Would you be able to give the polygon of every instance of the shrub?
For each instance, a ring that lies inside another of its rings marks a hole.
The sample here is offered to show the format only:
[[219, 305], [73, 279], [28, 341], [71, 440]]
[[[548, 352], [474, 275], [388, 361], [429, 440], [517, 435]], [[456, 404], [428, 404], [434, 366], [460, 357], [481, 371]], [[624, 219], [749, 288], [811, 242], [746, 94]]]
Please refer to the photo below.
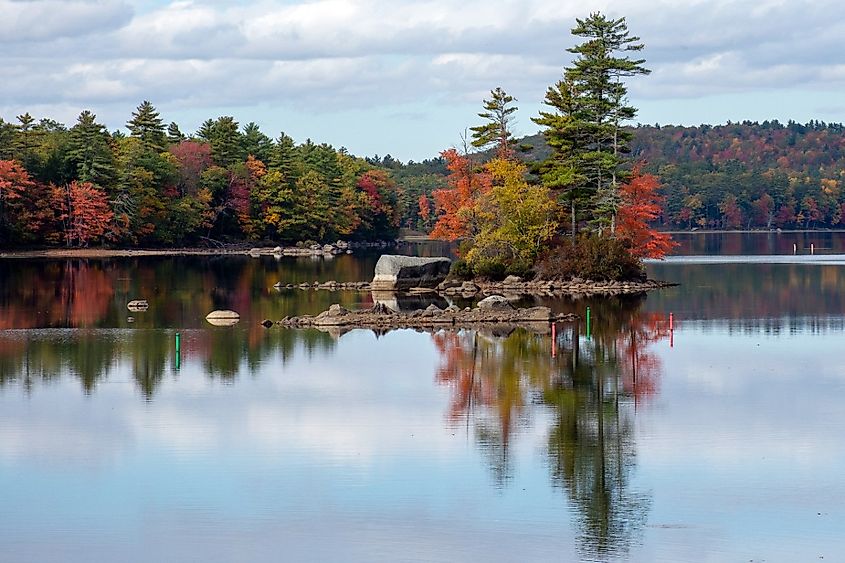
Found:
[[496, 257], [489, 258], [485, 257], [476, 260], [472, 266], [472, 270], [476, 277], [489, 279], [495, 281], [499, 281], [505, 278], [508, 273], [508, 267], [503, 259]]
[[574, 245], [570, 242], [564, 242], [552, 248], [543, 255], [536, 266], [538, 278], [552, 280], [569, 280], [575, 277], [599, 281], [626, 281], [641, 280], [645, 278], [642, 262], [631, 253], [626, 243], [617, 239], [596, 235], [580, 235]]
[[468, 280], [473, 277], [473, 273], [472, 269], [465, 260], [459, 259], [453, 262], [450, 269], [449, 277], [461, 280]]

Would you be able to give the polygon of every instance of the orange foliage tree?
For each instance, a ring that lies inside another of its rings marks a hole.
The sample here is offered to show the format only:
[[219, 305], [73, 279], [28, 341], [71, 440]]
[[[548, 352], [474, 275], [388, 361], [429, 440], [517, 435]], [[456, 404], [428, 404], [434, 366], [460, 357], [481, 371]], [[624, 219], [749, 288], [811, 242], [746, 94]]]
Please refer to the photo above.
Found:
[[453, 148], [441, 153], [446, 162], [450, 174], [447, 179], [450, 187], [433, 191], [433, 196], [438, 217], [434, 228], [431, 233], [431, 238], [451, 240], [472, 236], [478, 232], [475, 209], [480, 197], [492, 189], [492, 178], [488, 172], [475, 170], [472, 160], [466, 155], [459, 154], [457, 150]]
[[114, 215], [104, 192], [89, 182], [80, 182], [74, 181], [62, 187], [54, 186], [52, 190], [52, 201], [54, 209], [58, 214], [58, 219], [63, 228], [67, 246], [87, 246], [92, 242], [105, 238], [112, 234]]
[[631, 253], [638, 258], [663, 258], [676, 244], [672, 240], [669, 234], [659, 232], [651, 227], [650, 223], [659, 217], [663, 199], [658, 192], [660, 185], [657, 177], [651, 174], [643, 174], [639, 166], [635, 166], [629, 182], [620, 186], [620, 195], [622, 203], [618, 211], [618, 222], [616, 234], [618, 238], [629, 241], [631, 245]]

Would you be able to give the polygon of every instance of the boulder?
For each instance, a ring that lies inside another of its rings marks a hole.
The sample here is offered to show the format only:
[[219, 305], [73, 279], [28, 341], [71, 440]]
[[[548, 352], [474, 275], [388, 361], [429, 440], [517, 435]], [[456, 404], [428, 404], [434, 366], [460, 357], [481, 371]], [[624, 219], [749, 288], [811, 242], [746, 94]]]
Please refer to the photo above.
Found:
[[147, 310], [149, 306], [146, 300], [139, 299], [137, 300], [133, 300], [127, 303], [127, 307], [130, 311], [137, 312], [142, 312]]
[[477, 306], [480, 310], [495, 311], [508, 311], [513, 310], [513, 307], [508, 299], [500, 295], [492, 295], [480, 301]]
[[376, 265], [375, 274], [371, 285], [374, 290], [404, 290], [416, 287], [435, 287], [446, 279], [451, 266], [451, 260], [444, 257], [429, 258], [392, 255], [382, 255]]
[[206, 321], [215, 326], [232, 326], [238, 323], [240, 319], [239, 313], [229, 310], [217, 310], [207, 314]]
[[503, 281], [503, 285], [513, 285], [520, 284], [524, 281], [518, 276], [512, 275], [508, 275]]

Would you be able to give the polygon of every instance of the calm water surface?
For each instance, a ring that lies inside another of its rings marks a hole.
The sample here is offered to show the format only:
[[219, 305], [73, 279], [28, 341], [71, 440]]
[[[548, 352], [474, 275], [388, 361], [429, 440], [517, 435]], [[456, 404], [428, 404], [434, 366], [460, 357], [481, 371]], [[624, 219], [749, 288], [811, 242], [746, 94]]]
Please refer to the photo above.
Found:
[[[16, 562], [87, 561], [785, 561], [845, 560], [845, 363], [839, 354], [845, 334], [845, 269], [837, 263], [668, 263], [650, 265], [651, 275], [683, 284], [642, 298], [552, 301], [556, 310], [593, 313], [590, 335], [584, 323], [561, 325], [556, 338], [519, 329], [509, 334], [470, 331], [437, 333], [353, 331], [343, 335], [259, 327], [259, 320], [321, 310], [334, 302], [368, 307], [371, 294], [273, 290], [274, 282], [368, 279], [376, 258], [344, 256], [328, 262], [307, 259], [177, 258], [0, 261], [0, 560]], [[236, 327], [211, 327], [203, 318], [215, 308], [235, 308], [243, 317]], [[131, 314], [124, 305], [132, 298], [147, 298], [149, 311]], [[181, 356], [175, 355], [175, 332], [182, 333]]]

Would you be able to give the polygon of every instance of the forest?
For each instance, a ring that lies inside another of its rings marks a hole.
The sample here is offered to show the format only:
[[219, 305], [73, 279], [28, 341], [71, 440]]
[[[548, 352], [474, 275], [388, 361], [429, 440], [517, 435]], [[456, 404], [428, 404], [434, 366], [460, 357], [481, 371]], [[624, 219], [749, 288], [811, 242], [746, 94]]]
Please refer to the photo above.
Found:
[[429, 160], [403, 163], [391, 156], [358, 157], [324, 143], [297, 142], [283, 132], [273, 139], [252, 122], [242, 125], [230, 115], [204, 121], [197, 131], [186, 135], [174, 121], [167, 124], [153, 104], [145, 100], [132, 113], [123, 129], [111, 132], [86, 109], [71, 126], [25, 113], [7, 121], [0, 117], [0, 248], [102, 245], [128, 247], [217, 246], [225, 244], [394, 239], [401, 227], [427, 232], [434, 238], [465, 241], [462, 253], [479, 272], [528, 271], [566, 236], [581, 236], [585, 257], [631, 253], [634, 259], [663, 256], [673, 245], [659, 230], [730, 229], [812, 229], [845, 227], [845, 129], [841, 123], [746, 122], [712, 126], [628, 125], [636, 116], [623, 79], [650, 74], [639, 54], [644, 45], [629, 33], [624, 19], [609, 19], [598, 13], [577, 21], [572, 34], [585, 40], [568, 50], [575, 58], [546, 93], [543, 112], [531, 118], [543, 132], [517, 140], [511, 129], [518, 100], [496, 87], [483, 102], [482, 123], [465, 131], [463, 148], [452, 148]]
[[[645, 171], [659, 176], [663, 197], [660, 215], [654, 224], [664, 229], [800, 229], [845, 228], [845, 125], [813, 120], [805, 124], [790, 121], [785, 124], [773, 120], [760, 123], [748, 121], [711, 126], [638, 125], [629, 129], [633, 136], [630, 147], [632, 160], [643, 164]], [[529, 162], [541, 162], [550, 152], [540, 134], [519, 140], [522, 157]]]
[[242, 126], [230, 115], [206, 120], [191, 137], [184, 134], [176, 123], [166, 125], [154, 106], [145, 100], [133, 113], [126, 125], [127, 132], [109, 132], [91, 111], [83, 111], [71, 128], [46, 117], [37, 121], [28, 113], [17, 116], [15, 123], [0, 119], [0, 246], [88, 245], [145, 246], [216, 245], [233, 242], [263, 240], [284, 242], [347, 239], [391, 239], [397, 236], [400, 218], [401, 192], [388, 170], [336, 148], [307, 140], [299, 145], [283, 133], [273, 140], [253, 122]]

